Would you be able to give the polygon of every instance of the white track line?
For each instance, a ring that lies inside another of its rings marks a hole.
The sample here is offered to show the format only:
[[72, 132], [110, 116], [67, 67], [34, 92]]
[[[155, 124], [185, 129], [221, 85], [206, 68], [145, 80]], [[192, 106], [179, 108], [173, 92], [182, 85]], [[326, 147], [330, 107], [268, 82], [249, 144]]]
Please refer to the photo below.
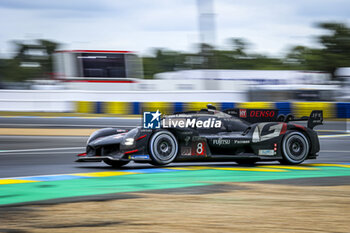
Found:
[[52, 152], [48, 151], [44, 152], [45, 151], [37, 152], [20, 152], [4, 153], [0, 153], [0, 156], [25, 156], [29, 155], [46, 156], [52, 156], [60, 154], [69, 154], [73, 155], [73, 156], [83, 152], [85, 152], [81, 150], [77, 151], [79, 150], [75, 151], [58, 151]]
[[318, 132], [338, 132], [345, 133], [348, 131], [344, 130], [315, 130]]
[[32, 149], [27, 149], [11, 150], [0, 150], [0, 153], [8, 153], [25, 152], [34, 152], [47, 151], [64, 150], [72, 150], [85, 149], [85, 147], [67, 147], [65, 148], [48, 148]]
[[348, 138], [348, 140], [346, 139], [329, 138], [322, 138], [324, 139], [320, 138], [323, 140], [330, 142], [350, 142]]
[[342, 134], [340, 135], [320, 135], [317, 137], [322, 138], [333, 138], [342, 137], [346, 137], [350, 136], [350, 134]]
[[320, 150], [320, 152], [329, 153], [349, 153], [350, 155], [350, 150], [346, 151], [336, 150]]

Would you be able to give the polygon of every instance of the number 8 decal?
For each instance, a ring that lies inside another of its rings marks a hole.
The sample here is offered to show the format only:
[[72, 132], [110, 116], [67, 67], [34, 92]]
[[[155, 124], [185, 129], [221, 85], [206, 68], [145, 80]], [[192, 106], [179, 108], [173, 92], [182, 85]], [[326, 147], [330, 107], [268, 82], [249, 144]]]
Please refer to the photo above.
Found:
[[195, 155], [206, 155], [206, 145], [204, 141], [201, 141], [196, 143], [195, 142], [194, 147]]
[[198, 155], [202, 155], [203, 153], [203, 142], [202, 144], [201, 142], [197, 144], [197, 147], [196, 152]]

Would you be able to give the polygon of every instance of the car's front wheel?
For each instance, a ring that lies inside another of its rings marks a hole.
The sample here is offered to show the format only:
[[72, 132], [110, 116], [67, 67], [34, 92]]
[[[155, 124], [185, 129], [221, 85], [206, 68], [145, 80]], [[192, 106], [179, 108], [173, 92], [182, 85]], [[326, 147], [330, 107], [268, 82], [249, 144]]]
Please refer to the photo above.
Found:
[[152, 135], [150, 140], [149, 147], [150, 156], [154, 165], [164, 165], [172, 162], [176, 158], [178, 150], [178, 143], [174, 135], [170, 132], [166, 130], [162, 130], [157, 132]]
[[308, 155], [310, 146], [308, 140], [305, 136], [305, 135], [300, 132], [296, 131], [289, 131], [284, 137], [282, 141], [282, 150], [283, 160], [279, 162], [286, 164], [299, 164], [303, 162], [306, 158]]

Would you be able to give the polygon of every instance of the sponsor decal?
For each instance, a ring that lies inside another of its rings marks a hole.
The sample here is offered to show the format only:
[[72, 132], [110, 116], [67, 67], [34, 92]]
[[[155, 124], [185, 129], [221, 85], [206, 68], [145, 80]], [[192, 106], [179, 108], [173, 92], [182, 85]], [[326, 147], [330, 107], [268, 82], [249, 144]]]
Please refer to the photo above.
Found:
[[320, 111], [316, 111], [312, 112], [312, 113], [310, 117], [313, 118], [317, 118], [322, 119], [322, 112]]
[[140, 132], [145, 133], [153, 132], [152, 131], [152, 129], [149, 129], [141, 128]]
[[282, 130], [284, 124], [282, 123], [260, 123], [255, 129], [253, 134], [252, 141], [253, 142], [259, 142], [268, 140], [279, 136]]
[[180, 132], [180, 134], [185, 135], [192, 135], [193, 133], [193, 131], [182, 131], [184, 132]]
[[214, 146], [215, 145], [220, 145], [218, 146], [225, 145], [229, 145], [230, 143], [230, 139], [227, 139], [220, 138], [216, 139], [213, 139], [212, 141]]
[[271, 118], [275, 116], [275, 111], [267, 110], [251, 110], [249, 116], [252, 117], [266, 117]]
[[227, 114], [234, 115], [234, 116], [238, 116], [238, 109], [229, 109], [231, 110], [226, 110]]
[[236, 138], [233, 142], [235, 143], [233, 144], [249, 144], [250, 142], [250, 140], [236, 140]]
[[186, 136], [184, 139], [185, 143], [185, 145], [188, 145], [191, 138], [190, 136]]
[[240, 118], [246, 118], [248, 121], [253, 122], [257, 122], [262, 120], [263, 119], [265, 121], [274, 121], [276, 118], [278, 114], [278, 110], [276, 109], [237, 109], [239, 108], [235, 109], [225, 110], [226, 113]]
[[182, 147], [181, 150], [181, 155], [186, 156], [191, 156], [192, 154], [192, 148], [190, 147]]
[[217, 139], [213, 139], [212, 141], [213, 145], [217, 145], [219, 146], [224, 145], [228, 145], [232, 143], [235, 144], [249, 144], [250, 142], [250, 140], [240, 139], [236, 139], [232, 140], [228, 139], [219, 138]]
[[242, 118], [246, 118], [247, 116], [247, 109], [239, 109], [239, 117]]
[[259, 150], [259, 155], [271, 156], [275, 155], [275, 154], [274, 150], [270, 149], [262, 149], [264, 150]]
[[129, 156], [129, 159], [138, 160], [149, 160], [149, 155], [133, 155]]
[[161, 127], [161, 123], [160, 118], [161, 114], [158, 109], [156, 112], [144, 112], [143, 115], [143, 128], [150, 129], [156, 129]]
[[200, 141], [193, 143], [193, 145], [192, 149], [193, 153], [192, 154], [196, 156], [206, 156], [206, 145], [205, 141]]

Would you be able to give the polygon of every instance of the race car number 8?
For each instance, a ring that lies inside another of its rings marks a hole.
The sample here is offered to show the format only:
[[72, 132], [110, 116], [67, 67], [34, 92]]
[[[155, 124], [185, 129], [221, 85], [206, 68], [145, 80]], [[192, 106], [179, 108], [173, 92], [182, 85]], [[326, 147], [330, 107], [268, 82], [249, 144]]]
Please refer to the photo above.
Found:
[[199, 143], [198, 142], [196, 151], [198, 155], [202, 155], [203, 153], [203, 143]]

